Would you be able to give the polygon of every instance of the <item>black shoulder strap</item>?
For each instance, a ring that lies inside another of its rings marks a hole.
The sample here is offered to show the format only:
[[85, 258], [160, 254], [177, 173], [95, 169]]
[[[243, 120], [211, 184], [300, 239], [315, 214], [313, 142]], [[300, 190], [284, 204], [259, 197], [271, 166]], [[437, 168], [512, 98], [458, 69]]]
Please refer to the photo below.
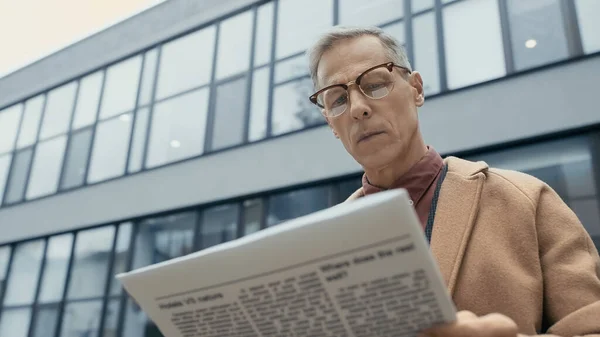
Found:
[[432, 234], [434, 221], [440, 190], [448, 169], [447, 165], [444, 165], [440, 174], [440, 176], [437, 182], [433, 197], [431, 206], [428, 217], [427, 224], [425, 229], [425, 233], [427, 238], [427, 242], [430, 243]]

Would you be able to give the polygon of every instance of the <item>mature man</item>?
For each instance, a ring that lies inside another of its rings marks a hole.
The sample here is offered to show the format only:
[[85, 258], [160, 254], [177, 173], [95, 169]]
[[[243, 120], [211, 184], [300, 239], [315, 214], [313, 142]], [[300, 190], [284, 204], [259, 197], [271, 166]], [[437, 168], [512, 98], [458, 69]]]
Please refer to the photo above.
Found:
[[484, 162], [471, 162], [452, 157], [444, 159], [431, 147], [427, 147], [419, 130], [418, 109], [424, 104], [423, 81], [420, 74], [412, 69], [403, 50], [394, 38], [375, 28], [347, 28], [337, 27], [322, 36], [310, 51], [310, 69], [316, 91], [309, 99], [320, 107], [334, 134], [364, 170], [362, 188], [355, 192], [347, 202], [362, 196], [393, 188], [406, 188], [426, 233], [450, 294], [460, 312], [456, 323], [423, 332], [428, 336], [502, 336], [533, 335], [544, 333], [566, 336], [600, 334], [600, 257], [590, 238], [576, 216], [550, 187], [533, 177], [517, 172], [489, 168]]

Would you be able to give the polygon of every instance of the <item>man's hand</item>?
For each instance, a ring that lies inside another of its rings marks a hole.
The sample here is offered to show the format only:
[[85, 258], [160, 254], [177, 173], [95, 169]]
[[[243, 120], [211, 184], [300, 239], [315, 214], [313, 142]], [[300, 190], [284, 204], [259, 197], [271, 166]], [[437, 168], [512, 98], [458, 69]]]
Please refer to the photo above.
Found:
[[466, 337], [518, 337], [518, 329], [516, 324], [512, 319], [500, 314], [491, 314], [481, 317], [477, 317], [474, 313], [467, 311], [462, 311], [457, 313], [457, 321], [453, 323], [436, 327], [422, 332], [420, 336], [427, 337], [453, 337], [457, 336]]

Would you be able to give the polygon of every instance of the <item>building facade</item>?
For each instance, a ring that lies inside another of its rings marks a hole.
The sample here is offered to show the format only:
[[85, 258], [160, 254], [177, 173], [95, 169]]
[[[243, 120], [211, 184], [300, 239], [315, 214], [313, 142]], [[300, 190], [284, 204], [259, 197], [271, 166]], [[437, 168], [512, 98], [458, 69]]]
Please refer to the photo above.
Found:
[[161, 336], [140, 310], [124, 293], [113, 275], [209, 247], [338, 203], [360, 186], [361, 170], [327, 128], [317, 109], [307, 101], [312, 89], [304, 52], [319, 32], [333, 25], [378, 25], [404, 43], [412, 64], [424, 77], [426, 102], [419, 114], [425, 140], [442, 154], [487, 161], [491, 166], [528, 172], [551, 185], [579, 217], [596, 244], [600, 246], [600, 105], [597, 80], [600, 76], [600, 2], [593, 0], [363, 0], [171, 0], [163, 3], [0, 79], [0, 337], [51, 336]]

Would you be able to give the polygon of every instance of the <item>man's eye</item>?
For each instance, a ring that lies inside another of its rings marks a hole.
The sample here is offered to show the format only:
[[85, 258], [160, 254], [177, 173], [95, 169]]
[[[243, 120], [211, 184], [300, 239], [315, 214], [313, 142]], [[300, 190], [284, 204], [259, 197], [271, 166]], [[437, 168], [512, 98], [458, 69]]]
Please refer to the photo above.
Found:
[[339, 97], [331, 104], [332, 107], [336, 107], [342, 105], [346, 103], [346, 95], [343, 95]]
[[365, 89], [371, 91], [375, 90], [380, 89], [386, 86], [386, 83], [384, 82], [381, 82], [377, 83], [370, 83], [365, 86]]

